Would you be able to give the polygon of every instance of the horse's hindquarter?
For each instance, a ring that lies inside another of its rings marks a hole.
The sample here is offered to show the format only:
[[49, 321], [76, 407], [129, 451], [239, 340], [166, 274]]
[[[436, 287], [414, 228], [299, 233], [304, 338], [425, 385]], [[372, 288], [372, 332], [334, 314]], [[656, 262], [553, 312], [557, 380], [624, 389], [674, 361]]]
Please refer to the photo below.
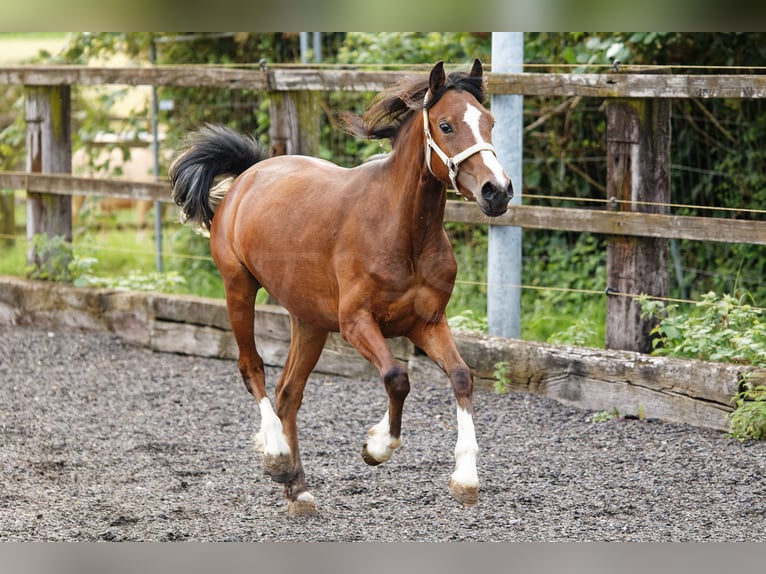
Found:
[[261, 285], [287, 309], [298, 316], [331, 329], [337, 329], [337, 289], [330, 264], [334, 231], [332, 202], [326, 191], [328, 181], [338, 177], [342, 169], [328, 162], [303, 156], [279, 156], [257, 164], [237, 178], [216, 212], [211, 230], [211, 249], [230, 253], [241, 264], [245, 265]]
[[438, 320], [451, 293], [455, 274], [454, 258], [449, 242], [440, 229], [422, 254], [413, 254], [411, 231], [399, 212], [390, 203], [385, 179], [379, 176], [380, 165], [366, 164], [353, 169], [341, 168], [329, 162], [301, 156], [281, 156], [257, 164], [237, 179], [216, 213], [217, 227], [228, 227], [229, 244], [241, 246], [237, 256], [271, 295], [296, 316], [334, 331], [339, 330], [339, 314], [350, 308], [368, 309], [379, 323], [386, 337], [406, 334], [418, 320]]

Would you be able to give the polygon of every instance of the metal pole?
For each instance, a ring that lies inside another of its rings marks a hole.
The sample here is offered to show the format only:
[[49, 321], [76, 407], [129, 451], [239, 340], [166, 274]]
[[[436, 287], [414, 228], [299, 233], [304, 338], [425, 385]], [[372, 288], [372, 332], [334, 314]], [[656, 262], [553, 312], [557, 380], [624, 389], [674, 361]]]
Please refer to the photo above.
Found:
[[309, 43], [308, 32], [299, 32], [300, 52], [300, 57], [301, 63], [308, 63], [309, 59], [308, 48]]
[[[152, 85], [152, 132], [154, 159], [154, 164], [153, 169], [155, 182], [159, 182], [159, 152], [158, 129], [158, 97], [156, 85]], [[163, 272], [162, 220], [162, 207], [160, 201], [154, 201], [154, 208], [155, 249], [156, 253], [156, 268], [157, 272]], [[156, 63], [156, 46], [153, 39], [150, 45], [150, 57], [152, 65]]]
[[[514, 338], [520, 338], [522, 239], [522, 229], [514, 226], [490, 226], [488, 257], [488, 322], [490, 334]], [[522, 170], [523, 95], [495, 95], [490, 102], [496, 122], [493, 134], [493, 140], [500, 161], [512, 179], [514, 194], [511, 205], [521, 204]], [[492, 33], [492, 72], [519, 73], [523, 71], [524, 53], [524, 32]]]
[[312, 37], [313, 41], [314, 63], [322, 63], [322, 53], [321, 36], [321, 32], [313, 32]]

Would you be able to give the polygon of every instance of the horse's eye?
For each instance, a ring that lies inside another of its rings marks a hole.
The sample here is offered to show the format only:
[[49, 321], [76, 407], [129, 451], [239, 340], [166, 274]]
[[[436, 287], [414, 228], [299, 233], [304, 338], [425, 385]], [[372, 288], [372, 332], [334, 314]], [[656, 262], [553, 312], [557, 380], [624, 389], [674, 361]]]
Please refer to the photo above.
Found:
[[440, 122], [439, 127], [443, 133], [447, 134], [452, 132], [452, 129], [450, 125], [446, 122]]

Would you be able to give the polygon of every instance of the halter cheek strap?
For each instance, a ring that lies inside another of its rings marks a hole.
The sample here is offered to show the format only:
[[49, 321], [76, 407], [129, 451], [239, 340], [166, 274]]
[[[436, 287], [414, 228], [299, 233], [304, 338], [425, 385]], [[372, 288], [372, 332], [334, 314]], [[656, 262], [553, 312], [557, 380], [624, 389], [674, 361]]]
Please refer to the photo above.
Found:
[[423, 111], [423, 118], [426, 152], [426, 163], [430, 173], [436, 177], [431, 165], [431, 151], [432, 149], [448, 169], [448, 174], [454, 190], [459, 192], [457, 181], [458, 172], [460, 163], [477, 153], [481, 151], [490, 151], [496, 155], [495, 147], [487, 142], [478, 142], [452, 157], [450, 157], [439, 147], [433, 139], [430, 130], [427, 109], [427, 105], [429, 93], [427, 92], [424, 100]]

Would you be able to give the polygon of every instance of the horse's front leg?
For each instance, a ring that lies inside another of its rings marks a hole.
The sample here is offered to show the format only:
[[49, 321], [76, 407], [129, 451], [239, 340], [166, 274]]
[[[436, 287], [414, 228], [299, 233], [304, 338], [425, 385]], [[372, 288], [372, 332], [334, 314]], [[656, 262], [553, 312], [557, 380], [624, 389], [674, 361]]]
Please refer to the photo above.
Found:
[[389, 407], [382, 419], [368, 430], [367, 439], [362, 450], [362, 457], [367, 464], [374, 466], [382, 463], [390, 459], [395, 449], [401, 445], [401, 426], [404, 401], [410, 390], [409, 378], [406, 370], [392, 354], [378, 326], [369, 314], [360, 312], [341, 321], [341, 334], [360, 354], [378, 368], [389, 398]]
[[445, 318], [441, 319], [438, 323], [424, 323], [410, 335], [410, 340], [417, 346], [424, 350], [428, 355], [449, 377], [456, 400], [457, 422], [458, 435], [455, 450], [455, 468], [449, 482], [449, 491], [458, 500], [467, 506], [473, 505], [478, 502], [479, 481], [476, 463], [479, 449], [476, 439], [473, 418], [473, 378], [471, 372], [458, 352]]

